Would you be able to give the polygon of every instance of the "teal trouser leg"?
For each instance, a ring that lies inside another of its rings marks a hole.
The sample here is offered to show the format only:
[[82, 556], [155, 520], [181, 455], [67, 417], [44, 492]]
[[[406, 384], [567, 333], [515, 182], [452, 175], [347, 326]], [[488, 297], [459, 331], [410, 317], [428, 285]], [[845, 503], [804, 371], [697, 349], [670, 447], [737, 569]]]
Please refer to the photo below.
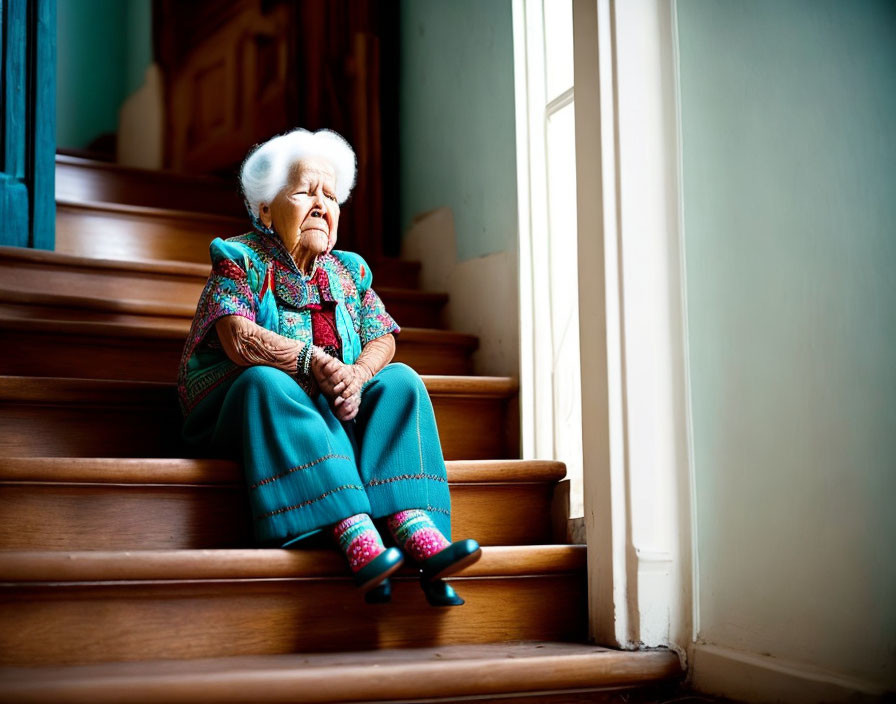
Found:
[[345, 428], [332, 414], [323, 398], [311, 399], [289, 375], [272, 367], [254, 366], [243, 371], [226, 391], [210, 440], [210, 448], [220, 454], [242, 458], [256, 538], [259, 542], [282, 544], [309, 534], [357, 513], [369, 513], [370, 505], [357, 469], [354, 448]]
[[357, 420], [342, 425], [333, 415], [324, 397], [310, 398], [289, 375], [273, 368], [259, 366], [247, 368], [235, 380], [216, 389], [188, 416], [184, 428], [184, 437], [215, 455], [242, 459], [257, 541], [284, 545], [357, 513], [368, 513], [377, 519], [408, 508], [426, 509], [439, 529], [450, 539], [450, 501], [444, 463], [431, 403], [420, 376], [404, 364], [390, 364], [365, 386]]
[[371, 516], [381, 518], [406, 509], [417, 508], [426, 510], [440, 531], [450, 540], [450, 499], [445, 466], [431, 401], [420, 377], [409, 367], [400, 363], [386, 365], [363, 389], [361, 407], [354, 426], [358, 448], [358, 465], [371, 505]]

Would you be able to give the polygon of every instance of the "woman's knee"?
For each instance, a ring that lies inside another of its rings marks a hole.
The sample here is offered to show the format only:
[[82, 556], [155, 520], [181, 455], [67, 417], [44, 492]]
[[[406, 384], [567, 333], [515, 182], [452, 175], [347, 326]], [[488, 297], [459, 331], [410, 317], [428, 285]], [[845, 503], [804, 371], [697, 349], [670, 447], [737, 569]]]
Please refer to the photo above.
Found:
[[425, 386], [421, 378], [417, 372], [405, 364], [400, 363], [390, 363], [384, 369], [380, 371], [377, 377], [389, 390], [394, 392], [409, 391], [417, 392], [421, 390], [425, 390]]
[[284, 394], [292, 396], [298, 394], [306, 395], [305, 393], [292, 377], [286, 373], [273, 367], [257, 365], [248, 367], [241, 372], [231, 387], [231, 393], [243, 395], [250, 394], [261, 397], [279, 396]]

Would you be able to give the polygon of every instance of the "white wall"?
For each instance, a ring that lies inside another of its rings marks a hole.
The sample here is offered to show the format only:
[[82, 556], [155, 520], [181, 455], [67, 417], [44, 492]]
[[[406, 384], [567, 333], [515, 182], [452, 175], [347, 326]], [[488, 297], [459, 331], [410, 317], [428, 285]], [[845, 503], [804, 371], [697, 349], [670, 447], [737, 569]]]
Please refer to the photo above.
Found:
[[401, 77], [400, 96], [402, 225], [406, 227], [401, 256], [423, 262], [423, 288], [450, 293], [445, 322], [454, 330], [479, 335], [480, 347], [473, 357], [476, 374], [519, 375], [517, 255], [517, 224], [512, 13], [510, 0], [403, 0], [401, 6]]
[[778, 0], [733, 1], [678, 0], [685, 238], [697, 531], [697, 645], [693, 673], [698, 687], [754, 701], [819, 701], [845, 698], [850, 690], [896, 689], [896, 366], [896, 4], [888, 1]]
[[417, 217], [405, 233], [402, 245], [402, 258], [422, 262], [421, 283], [423, 289], [448, 293], [450, 297], [445, 309], [444, 320], [446, 327], [452, 330], [477, 335], [480, 341], [478, 350], [474, 353], [474, 368], [477, 374], [508, 376], [517, 376], [519, 372], [519, 345], [517, 255], [515, 251], [505, 251], [465, 260], [458, 260], [454, 215], [450, 208], [443, 207]]
[[499, 252], [516, 251], [516, 186], [512, 12], [510, 0], [403, 0], [401, 4], [400, 115], [401, 147], [401, 206], [403, 227], [408, 227], [417, 215], [446, 205], [452, 209], [457, 227], [457, 259], [463, 261]]

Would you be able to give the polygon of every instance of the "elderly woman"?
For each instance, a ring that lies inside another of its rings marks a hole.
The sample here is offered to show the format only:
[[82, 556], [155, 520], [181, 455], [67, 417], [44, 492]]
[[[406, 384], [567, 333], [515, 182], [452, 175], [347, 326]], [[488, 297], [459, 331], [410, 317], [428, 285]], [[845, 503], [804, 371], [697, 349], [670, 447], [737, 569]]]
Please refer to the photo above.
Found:
[[[422, 589], [433, 606], [464, 603], [442, 579], [478, 560], [481, 550], [473, 539], [450, 543], [450, 503], [445, 467], [430, 399], [420, 377], [406, 365], [391, 363], [398, 327], [371, 286], [373, 276], [366, 262], [356, 254], [335, 250], [341, 204], [348, 198], [355, 180], [355, 156], [350, 146], [336, 132], [296, 130], [270, 140], [250, 152], [241, 169], [241, 185], [255, 230], [227, 240], [215, 239], [210, 246], [212, 271], [200, 299], [181, 362], [178, 386], [187, 440], [216, 454], [242, 459], [256, 537], [261, 544], [293, 547], [308, 536], [324, 531], [331, 533], [368, 601], [386, 601], [390, 595], [388, 577], [400, 567], [406, 555], [420, 567]], [[397, 547], [386, 547], [374, 519], [392, 537]]]

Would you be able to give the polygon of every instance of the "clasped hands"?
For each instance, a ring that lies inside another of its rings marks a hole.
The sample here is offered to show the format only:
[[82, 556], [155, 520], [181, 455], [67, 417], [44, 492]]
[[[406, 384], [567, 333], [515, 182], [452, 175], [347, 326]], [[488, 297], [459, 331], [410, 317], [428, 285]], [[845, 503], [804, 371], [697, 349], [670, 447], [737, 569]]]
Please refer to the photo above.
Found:
[[346, 364], [315, 346], [311, 360], [311, 372], [321, 393], [329, 400], [335, 416], [341, 421], [348, 421], [355, 418], [360, 408], [361, 388], [371, 377], [370, 371], [360, 364]]

